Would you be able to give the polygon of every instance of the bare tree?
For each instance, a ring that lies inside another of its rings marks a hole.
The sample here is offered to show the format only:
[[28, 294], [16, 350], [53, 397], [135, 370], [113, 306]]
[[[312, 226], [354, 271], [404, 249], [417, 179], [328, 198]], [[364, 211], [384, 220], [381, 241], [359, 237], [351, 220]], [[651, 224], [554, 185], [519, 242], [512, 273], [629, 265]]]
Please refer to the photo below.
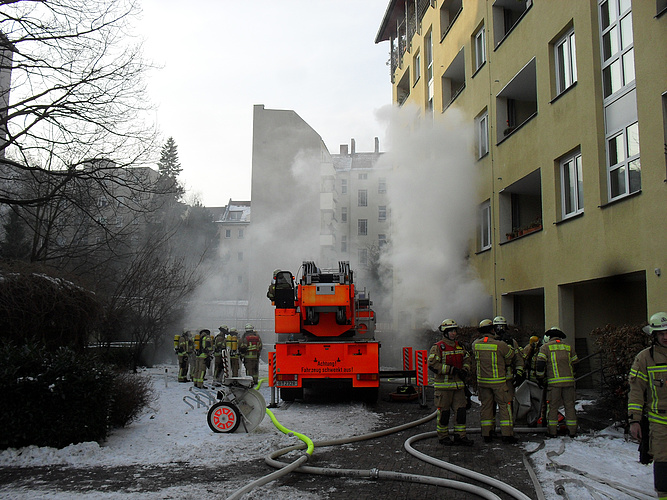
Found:
[[[130, 19], [139, 12], [135, 0], [21, 0], [0, 0], [0, 131], [4, 137], [0, 144], [0, 203], [16, 206], [39, 206], [59, 195], [77, 179], [96, 184], [102, 191], [109, 182], [122, 186], [127, 180], [118, 176], [119, 167], [139, 166], [150, 160], [157, 150], [156, 132], [141, 119], [149, 108], [143, 78], [149, 66], [142, 58], [140, 43], [130, 44]], [[43, 183], [40, 191], [22, 189], [23, 183], [35, 180]]]

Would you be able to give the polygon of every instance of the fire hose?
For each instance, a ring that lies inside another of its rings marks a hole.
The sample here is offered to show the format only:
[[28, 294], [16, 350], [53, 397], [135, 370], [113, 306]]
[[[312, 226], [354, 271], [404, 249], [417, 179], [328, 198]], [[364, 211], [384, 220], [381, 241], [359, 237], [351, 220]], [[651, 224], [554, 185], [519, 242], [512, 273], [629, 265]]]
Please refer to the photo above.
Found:
[[[299, 472], [337, 477], [350, 477], [368, 479], [386, 479], [434, 485], [464, 491], [488, 500], [500, 500], [499, 496], [481, 487], [464, 482], [436, 477], [404, 473], [393, 471], [382, 471], [376, 468], [367, 470], [325, 468], [305, 466], [315, 447], [331, 446], [378, 438], [384, 436], [426, 423], [436, 417], [436, 412], [420, 419], [387, 429], [362, 435], [319, 442], [313, 442], [307, 437], [289, 430], [279, 423], [271, 411], [267, 409], [267, 413], [277, 428], [286, 434], [296, 436], [304, 442], [275, 451], [265, 458], [265, 462], [278, 470], [253, 482], [234, 492], [227, 500], [238, 499], [253, 489], [295, 471]], [[530, 498], [515, 488], [494, 478], [430, 457], [413, 449], [410, 443], [423, 439], [435, 436], [437, 432], [427, 432], [409, 438], [404, 444], [408, 452], [420, 459], [499, 489], [519, 500], [530, 500]], [[275, 459], [292, 451], [307, 448], [307, 453], [288, 465]], [[535, 432], [535, 428], [514, 429], [525, 432]], [[544, 498], [538, 482], [536, 488], [539, 497]], [[481, 432], [481, 428], [467, 430], [469, 432]]]

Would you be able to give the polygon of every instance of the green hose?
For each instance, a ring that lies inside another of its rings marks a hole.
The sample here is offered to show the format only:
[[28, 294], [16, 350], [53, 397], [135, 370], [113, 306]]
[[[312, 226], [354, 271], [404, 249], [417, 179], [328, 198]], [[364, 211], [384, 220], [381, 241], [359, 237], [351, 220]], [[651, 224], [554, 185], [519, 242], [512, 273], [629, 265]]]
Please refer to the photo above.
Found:
[[258, 383], [254, 388], [255, 390], [259, 390], [263, 382], [265, 382], [269, 380], [266, 378], [261, 378], [263, 379], [259, 379]]
[[306, 444], [307, 448], [306, 453], [312, 456], [314, 449], [314, 444], [312, 440], [306, 436], [297, 432], [289, 430], [282, 425], [276, 418], [271, 410], [266, 407], [266, 412], [272, 421], [275, 426], [282, 432], [289, 435], [294, 435]]

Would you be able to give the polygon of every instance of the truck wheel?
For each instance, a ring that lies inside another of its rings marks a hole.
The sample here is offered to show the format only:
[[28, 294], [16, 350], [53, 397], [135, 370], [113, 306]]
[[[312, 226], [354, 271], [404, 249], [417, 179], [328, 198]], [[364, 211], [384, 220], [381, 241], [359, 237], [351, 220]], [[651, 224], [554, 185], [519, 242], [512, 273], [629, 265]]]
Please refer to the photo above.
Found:
[[240, 424], [241, 414], [239, 410], [234, 404], [225, 402], [218, 402], [211, 407], [208, 412], [207, 419], [208, 425], [214, 432], [221, 433], [227, 433], [234, 432]]
[[303, 399], [303, 388], [280, 388], [280, 396], [283, 401], [293, 402], [296, 399]]

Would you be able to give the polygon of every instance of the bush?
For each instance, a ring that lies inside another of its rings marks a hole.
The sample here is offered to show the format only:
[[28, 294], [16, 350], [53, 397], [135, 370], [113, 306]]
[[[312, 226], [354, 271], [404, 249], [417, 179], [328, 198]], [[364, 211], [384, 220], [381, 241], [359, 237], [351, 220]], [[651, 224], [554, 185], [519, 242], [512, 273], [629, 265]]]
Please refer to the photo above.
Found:
[[124, 427], [138, 418], [143, 409], [152, 405], [156, 400], [155, 393], [150, 379], [141, 375], [127, 372], [116, 372], [112, 389], [110, 396], [111, 402], [110, 415], [109, 415], [111, 427]]
[[[68, 348], [62, 348], [52, 353], [42, 346], [25, 344], [20, 347], [5, 343], [0, 346], [0, 355], [4, 361], [0, 368], [0, 404], [3, 410], [0, 414], [0, 449], [33, 445], [61, 448], [79, 442], [104, 440], [113, 426], [126, 424], [138, 415], [148, 398], [145, 385], [135, 383], [132, 390], [138, 392], [131, 397], [134, 407], [121, 395], [128, 392], [128, 383], [106, 366], [97, 364], [95, 358], [74, 352]], [[123, 408], [119, 414], [114, 408], [117, 403]]]
[[641, 331], [641, 326], [631, 326], [625, 325], [618, 327], [611, 325], [607, 325], [590, 332], [601, 355], [602, 383], [602, 397], [599, 403], [612, 417], [616, 421], [623, 422], [627, 421], [627, 398], [629, 390], [628, 375], [635, 357], [639, 352], [650, 345], [650, 337]]

